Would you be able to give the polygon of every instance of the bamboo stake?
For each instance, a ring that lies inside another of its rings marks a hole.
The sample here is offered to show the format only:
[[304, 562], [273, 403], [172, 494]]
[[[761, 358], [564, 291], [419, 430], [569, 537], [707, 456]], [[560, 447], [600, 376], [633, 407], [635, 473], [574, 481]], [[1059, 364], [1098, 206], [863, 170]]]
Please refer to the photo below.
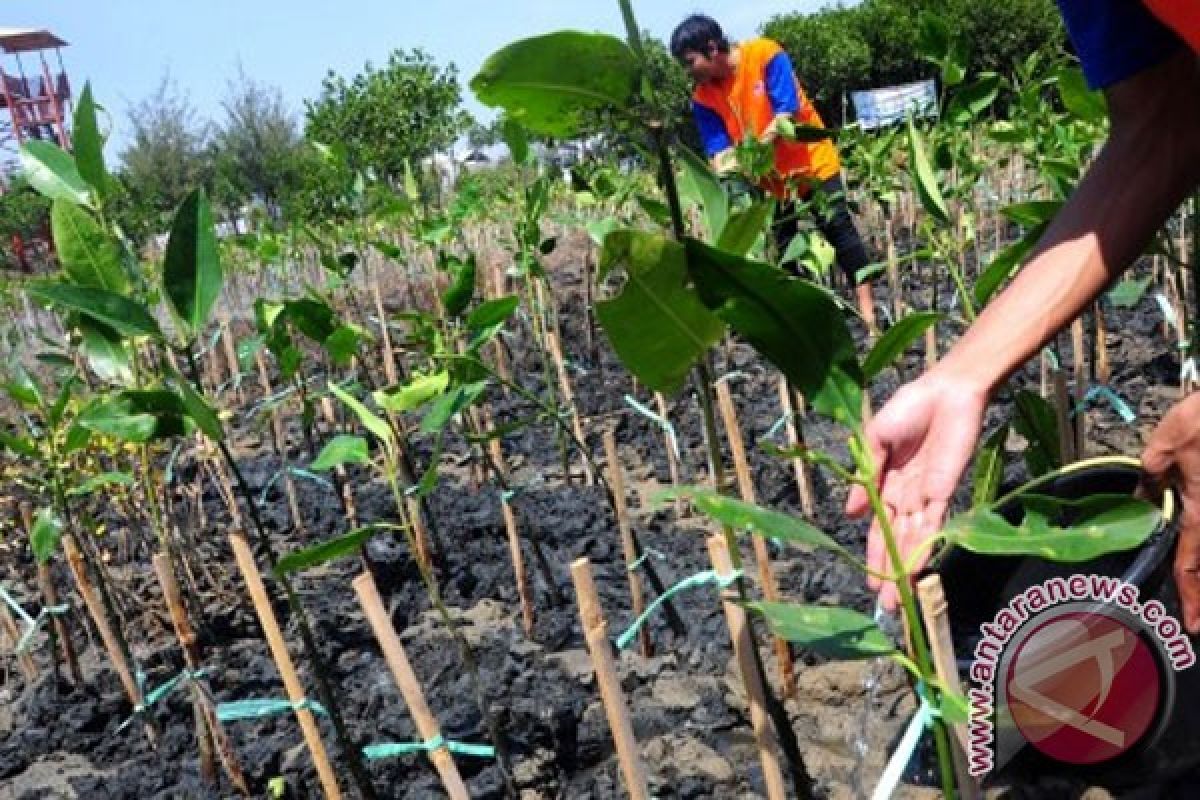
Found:
[[[279, 461], [286, 498], [292, 525], [302, 536], [306, 533], [303, 516], [300, 510], [295, 484], [289, 468], [287, 453], [287, 442], [285, 430], [278, 407], [272, 407], [269, 413], [273, 448]], [[269, 372], [261, 350], [255, 354], [260, 383], [265, 397], [274, 395]]]
[[[94, 623], [120, 681], [135, 709], [143, 707], [144, 697], [140, 688], [134, 677], [115, 634], [104, 611], [104, 607], [93, 586], [87, 573], [83, 555], [71, 537], [67, 536], [62, 541], [65, 555], [69, 566], [75, 579], [77, 588], [86, 608]], [[157, 744], [157, 732], [148, 719], [143, 722], [146, 735], [152, 744]]]
[[1075, 458], [1084, 458], [1086, 453], [1087, 420], [1085, 404], [1086, 395], [1089, 389], [1089, 372], [1088, 374], [1084, 326], [1082, 318], [1076, 318], [1071, 327], [1074, 376], [1074, 393], [1075, 413], [1071, 415], [1075, 424]]
[[[251, 794], [234, 748], [216, 714], [207, 690], [193, 678], [190, 682], [193, 694], [196, 728], [200, 753], [200, 774], [206, 782], [215, 785], [217, 781], [213, 759], [214, 744], [224, 770], [234, 788], [246, 796]], [[153, 567], [159, 581], [174, 629], [181, 646], [187, 668], [193, 672], [200, 669], [201, 661], [197, 638], [186, 612], [169, 557], [166, 553], [157, 553], [152, 560]]]
[[385, 377], [389, 385], [394, 385], [398, 383], [398, 378], [388, 321], [385, 311], [377, 275], [372, 284], [372, 296], [379, 322], [384, 360], [383, 368]]
[[[716, 384], [718, 403], [732, 454], [739, 491], [743, 501], [752, 504], [757, 503], [754, 487], [736, 411], [727, 382], [721, 381]], [[762, 537], [752, 536], [752, 543], [764, 597], [769, 602], [779, 602], [779, 594], [766, 543]], [[793, 696], [796, 688], [793, 660], [789, 643], [780, 637], [774, 637], [774, 646], [780, 669], [781, 690], [785, 697]]]
[[1093, 304], [1093, 315], [1095, 335], [1095, 363], [1096, 382], [1106, 385], [1110, 382], [1112, 374], [1108, 352], [1106, 322], [1102, 304], [1099, 300]]
[[221, 322], [221, 336], [225, 357], [228, 364], [229, 386], [233, 391], [236, 402], [240, 405], [243, 401], [240, 383], [241, 371], [232, 332], [231, 321], [227, 314], [223, 314], [223, 318]]
[[[787, 377], [780, 375], [779, 389], [782, 411], [785, 418], [785, 429], [789, 447], [795, 449], [803, 447], [804, 441], [796, 422], [797, 408], [802, 414], [804, 406], [803, 398], [792, 393]], [[798, 457], [792, 459], [802, 512], [804, 516], [811, 519], [814, 512], [814, 506], [811, 481], [805, 460]]]
[[[939, 680], [947, 690], [957, 695], [963, 695], [960, 677], [957, 668], [954, 646], [948, 614], [948, 606], [939, 574], [933, 573], [918, 581], [917, 590], [923, 622], [927, 632], [936, 672]], [[967, 754], [970, 750], [967, 725], [960, 723], [952, 727], [954, 735], [950, 737], [958, 788], [964, 800], [980, 800], [982, 793], [978, 780], [970, 774]]]
[[925, 345], [926, 365], [927, 369], [932, 369], [937, 363], [938, 359], [936, 329], [936, 324], [928, 328], [925, 333]]
[[577, 596], [583, 630], [606, 714], [613, 737], [623, 778], [631, 800], [649, 800], [646, 773], [634, 735], [628, 709], [620, 686], [606, 624], [597, 596], [589, 560], [583, 556], [572, 563], [571, 572]]
[[[565, 365], [558, 335], [554, 330], [548, 328], [545, 332], [545, 338], [555, 364], [560, 386], [564, 400], [570, 408], [573, 431], [577, 440], [583, 445], [587, 443], [569, 377]], [[581, 455], [581, 461], [585, 477], [585, 484], [592, 487], [595, 479], [587, 459]]]
[[[603, 435], [603, 443], [608, 470], [608, 481], [615, 500], [616, 512], [619, 533], [627, 567], [626, 572], [629, 581], [632, 611], [635, 618], [639, 618], [645, 610], [645, 605], [641, 577], [637, 570], [631, 567], [639, 558], [628, 511], [624, 477], [613, 430], [606, 430]], [[641, 654], [647, 658], [652, 656], [653, 649], [647, 626], [643, 626], [639, 632], [639, 642]]]
[[1070, 398], [1067, 388], [1066, 376], [1063, 370], [1053, 369], [1050, 374], [1054, 397], [1054, 405], [1060, 440], [1060, 453], [1064, 464], [1073, 463], [1077, 458], [1075, 450], [1076, 439], [1070, 412]]
[[239, 568], [246, 582], [248, 590], [285, 688], [289, 700], [297, 706], [294, 712], [313, 759], [320, 782], [327, 798], [338, 799], [341, 795], [333, 768], [329, 761], [314, 715], [309, 709], [298, 706], [307, 698], [297, 673], [249, 545], [240, 530], [234, 530], [230, 535], [230, 542]]
[[[52, 648], [60, 646], [74, 685], [83, 686], [82, 673], [66, 619], [60, 615], [53, 615], [52, 620]], [[39, 563], [37, 567], [37, 578], [44, 605], [50, 607], [59, 606], [59, 601], [49, 564]], [[33, 510], [31, 502], [25, 501], [20, 504], [19, 510], [27, 535], [32, 536], [33, 526]], [[54, 660], [57, 680], [57, 655], [51, 654]]]
[[517, 591], [520, 603], [524, 630], [528, 636], [532, 636], [535, 621], [532, 594], [529, 585], [527, 575], [516, 518], [508, 498], [501, 494], [501, 506], [511, 557], [513, 564]]
[[[669, 474], [674, 488], [682, 486], [681, 468], [679, 456], [676, 450], [678, 443], [668, 430], [664, 430], [663, 434]], [[664, 421], [669, 419], [666, 400], [662, 393], [656, 392], [654, 396], [657, 410], [660, 417]], [[675, 501], [676, 514], [681, 515], [688, 506], [680, 498]]]
[[[0, 627], [9, 639], [10, 646], [15, 650], [21, 638], [21, 630], [13, 616], [7, 604], [0, 603]], [[34, 660], [29, 652], [25, 651], [18, 656], [18, 665], [27, 682], [32, 683], [38, 677], [39, 671]]]
[[[352, 585], [358, 596], [360, 604], [371, 627], [423, 741], [429, 742], [441, 737], [440, 726], [428, 706], [419, 681], [409, 661], [370, 573], [365, 572], [353, 580]], [[465, 800], [470, 796], [449, 750], [444, 746], [429, 752], [429, 757], [437, 770], [449, 797], [453, 800]]]
[[[723, 594], [723, 606], [737, 662], [745, 685], [752, 726], [762, 765], [768, 800], [784, 800], [786, 795], [782, 773], [770, 729], [770, 721], [766, 710], [764, 680], [752, 651], [754, 646], [745, 609], [739, 604], [736, 591], [728, 588]], [[715, 533], [707, 541], [710, 558], [714, 569], [719, 576], [729, 576], [732, 572], [732, 565], [724, 537]]]

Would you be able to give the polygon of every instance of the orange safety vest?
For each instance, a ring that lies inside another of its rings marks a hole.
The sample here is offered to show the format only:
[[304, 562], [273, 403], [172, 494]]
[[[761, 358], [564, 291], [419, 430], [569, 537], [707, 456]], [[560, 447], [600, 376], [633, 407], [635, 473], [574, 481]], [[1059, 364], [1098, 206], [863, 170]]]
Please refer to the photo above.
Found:
[[1158, 19], [1173, 30], [1194, 52], [1200, 53], [1200, 3], [1195, 0], [1144, 0], [1144, 3]]
[[[736, 142], [742, 142], [748, 129], [760, 139], [775, 116], [766, 88], [766, 69], [770, 61], [783, 50], [779, 44], [767, 38], [757, 38], [737, 45], [738, 63], [733, 75], [720, 82], [707, 82], [696, 86], [693, 99], [698, 103], [712, 110], [721, 118], [730, 137]], [[779, 138], [774, 143], [776, 174], [763, 182], [764, 188], [781, 198], [789, 195], [788, 178], [822, 182], [840, 174], [840, 163], [836, 148], [830, 138], [814, 142], [794, 142]], [[795, 121], [802, 125], [824, 128], [824, 123], [797, 80], [796, 87], [801, 106]]]

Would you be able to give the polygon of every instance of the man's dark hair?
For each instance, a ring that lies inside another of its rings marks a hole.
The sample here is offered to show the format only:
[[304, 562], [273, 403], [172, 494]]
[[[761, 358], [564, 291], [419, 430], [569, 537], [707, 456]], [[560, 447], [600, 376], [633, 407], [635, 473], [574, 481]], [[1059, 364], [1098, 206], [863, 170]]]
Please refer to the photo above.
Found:
[[729, 52], [730, 44], [718, 23], [708, 16], [696, 14], [688, 17], [678, 25], [671, 37], [670, 50], [675, 59], [682, 60], [686, 52], [707, 53], [709, 43], [714, 42], [720, 52]]

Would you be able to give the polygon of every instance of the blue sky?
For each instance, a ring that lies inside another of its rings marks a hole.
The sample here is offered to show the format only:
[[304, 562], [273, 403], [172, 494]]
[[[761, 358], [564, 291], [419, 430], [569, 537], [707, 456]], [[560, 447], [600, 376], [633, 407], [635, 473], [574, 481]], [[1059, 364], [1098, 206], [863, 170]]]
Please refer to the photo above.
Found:
[[[454, 62], [459, 68], [467, 108], [483, 120], [491, 115], [475, 102], [465, 84], [489, 54], [515, 38], [565, 28], [619, 32], [623, 30], [616, 0], [573, 2], [551, 0], [515, 0], [499, 3], [434, 1], [417, 3], [382, 0], [336, 3], [301, 0], [211, 0], [207, 3], [172, 0], [5, 0], [0, 6], [0, 27], [48, 27], [71, 44], [62, 54], [77, 87], [90, 78], [98, 100], [114, 112], [116, 126], [110, 152], [122, 147], [125, 109], [154, 92], [166, 71], [205, 118], [221, 118], [221, 99], [240, 68], [260, 82], [280, 87], [291, 109], [300, 116], [305, 98], [316, 96], [327, 69], [349, 76], [359, 71], [367, 60], [382, 64], [392, 49], [423, 47], [441, 64]], [[641, 25], [664, 39], [683, 16], [698, 10], [718, 18], [732, 37], [753, 35], [764, 21], [778, 13], [817, 10], [826, 0], [643, 0], [635, 4]]]

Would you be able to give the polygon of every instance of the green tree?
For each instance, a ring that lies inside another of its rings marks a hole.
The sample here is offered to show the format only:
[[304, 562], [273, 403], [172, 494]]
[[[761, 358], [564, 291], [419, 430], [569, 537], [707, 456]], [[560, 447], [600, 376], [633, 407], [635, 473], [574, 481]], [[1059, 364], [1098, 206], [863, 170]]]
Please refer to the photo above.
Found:
[[13, 236], [18, 237], [26, 242], [39, 237], [47, 237], [49, 228], [49, 201], [32, 189], [23, 177], [18, 176], [0, 193], [0, 268], [16, 268], [20, 266], [13, 244]]
[[410, 164], [450, 146], [465, 126], [466, 117], [459, 112], [461, 90], [454, 65], [439, 67], [426, 52], [418, 49], [411, 52], [398, 49], [392, 53], [385, 67], [377, 69], [368, 62], [363, 72], [349, 81], [331, 72], [324, 79], [320, 97], [306, 103], [306, 137], [312, 142], [344, 144], [351, 168], [357, 170], [372, 168], [381, 178], [396, 180], [403, 176], [406, 162]]

